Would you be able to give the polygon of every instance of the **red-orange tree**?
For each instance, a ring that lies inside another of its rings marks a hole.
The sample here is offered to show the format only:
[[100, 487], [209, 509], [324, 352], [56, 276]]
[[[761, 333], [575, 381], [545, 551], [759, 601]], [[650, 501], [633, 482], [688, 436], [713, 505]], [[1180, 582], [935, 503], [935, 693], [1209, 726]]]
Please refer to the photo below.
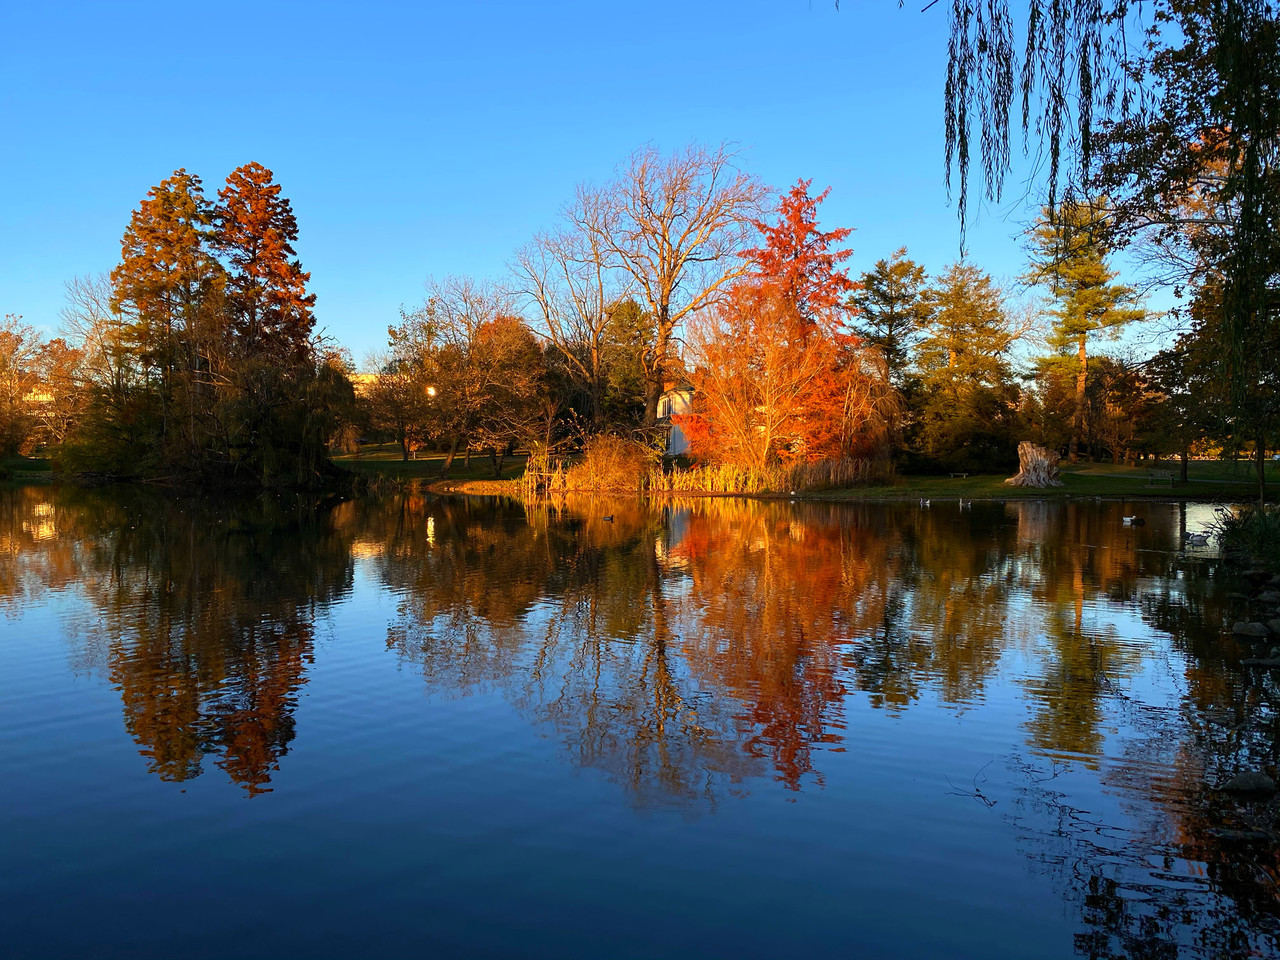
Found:
[[274, 182], [272, 171], [254, 161], [235, 169], [228, 177], [226, 186], [219, 191], [214, 244], [228, 264], [226, 291], [231, 308], [231, 331], [236, 355], [273, 360], [298, 360], [308, 355], [313, 321], [312, 309], [316, 298], [305, 289], [311, 274], [303, 270], [292, 246], [299, 231], [289, 200], [281, 195], [281, 186]]
[[836, 246], [852, 232], [848, 227], [824, 232], [818, 226], [817, 207], [828, 194], [809, 195], [810, 181], [801, 180], [781, 199], [775, 223], [757, 223], [764, 245], [744, 253], [749, 265], [746, 278], [731, 290], [729, 298], [690, 321], [687, 341], [694, 371], [695, 413], [679, 419], [695, 456], [757, 468], [779, 460], [815, 460], [848, 455], [857, 449], [871, 405], [871, 381], [859, 339], [850, 330], [847, 296], [856, 286], [840, 265], [852, 252]]

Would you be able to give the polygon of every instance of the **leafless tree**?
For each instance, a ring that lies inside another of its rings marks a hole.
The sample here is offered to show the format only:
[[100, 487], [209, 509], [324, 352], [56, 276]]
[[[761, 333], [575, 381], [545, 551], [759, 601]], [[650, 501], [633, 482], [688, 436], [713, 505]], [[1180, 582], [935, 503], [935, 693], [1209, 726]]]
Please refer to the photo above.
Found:
[[605, 392], [608, 378], [606, 351], [607, 334], [613, 306], [632, 293], [630, 275], [613, 267], [613, 252], [605, 246], [601, 234], [582, 228], [581, 222], [576, 222], [556, 232], [541, 233], [517, 253], [513, 267], [516, 291], [535, 313], [535, 328], [560, 352], [570, 375], [590, 398], [592, 424], [598, 428], [603, 421]]
[[758, 180], [735, 167], [736, 154], [725, 143], [711, 149], [694, 144], [665, 155], [652, 146], [639, 149], [625, 162], [615, 180], [603, 186], [580, 186], [566, 215], [571, 225], [608, 259], [609, 266], [627, 276], [648, 311], [652, 334], [642, 360], [647, 381], [645, 424], [653, 425], [682, 322], [691, 314], [713, 303], [733, 281], [746, 273], [747, 262], [737, 256], [753, 232], [768, 191]]
[[66, 284], [66, 303], [61, 311], [62, 331], [68, 342], [82, 351], [84, 355], [81, 367], [87, 386], [96, 387], [117, 398], [131, 384], [135, 371], [126, 346], [123, 317], [112, 304], [113, 290], [110, 280], [106, 275], [77, 277]]

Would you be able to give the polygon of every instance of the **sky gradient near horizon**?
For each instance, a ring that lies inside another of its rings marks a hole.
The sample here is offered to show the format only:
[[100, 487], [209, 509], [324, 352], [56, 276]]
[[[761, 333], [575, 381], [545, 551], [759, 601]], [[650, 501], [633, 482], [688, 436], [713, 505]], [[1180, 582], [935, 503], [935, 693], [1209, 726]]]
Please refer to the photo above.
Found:
[[[946, 51], [946, 9], [899, 8], [892, 0], [845, 1], [837, 13], [831, 0], [659, 0], [626, 6], [587, 0], [551, 3], [191, 3], [7, 4], [0, 18], [9, 49], [0, 61], [0, 114], [9, 148], [0, 153], [0, 313], [17, 313], [49, 334], [57, 330], [66, 280], [111, 269], [126, 222], [149, 188], [180, 166], [201, 176], [211, 197], [234, 167], [252, 160], [271, 168], [293, 205], [301, 234], [296, 248], [317, 295], [317, 326], [351, 349], [357, 361], [382, 344], [400, 305], [420, 302], [425, 279], [456, 273], [501, 278], [515, 248], [553, 224], [577, 182], [605, 180], [636, 146], [734, 141], [746, 169], [779, 188], [812, 177], [814, 190], [832, 187], [821, 214], [824, 227], [851, 226], [855, 275], [902, 245], [933, 274], [957, 257], [959, 224], [944, 185], [942, 96]], [[1015, 175], [1000, 207], [984, 207], [967, 240], [972, 260], [1004, 281], [1016, 277], [1026, 261], [1020, 230], [1034, 211]]]

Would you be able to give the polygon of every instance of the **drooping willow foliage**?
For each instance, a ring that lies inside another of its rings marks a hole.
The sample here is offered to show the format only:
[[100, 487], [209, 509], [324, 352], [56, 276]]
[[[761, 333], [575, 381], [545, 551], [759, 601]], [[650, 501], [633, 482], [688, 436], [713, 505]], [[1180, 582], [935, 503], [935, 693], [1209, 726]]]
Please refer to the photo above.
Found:
[[974, 189], [989, 201], [999, 201], [1012, 165], [1012, 144], [1020, 125], [1023, 153], [1036, 160], [1030, 189], [1041, 188], [1052, 212], [1063, 199], [1109, 197], [1108, 224], [1119, 244], [1144, 236], [1162, 246], [1173, 269], [1162, 278], [1189, 293], [1202, 318], [1194, 334], [1225, 387], [1230, 433], [1253, 444], [1258, 462], [1280, 427], [1280, 405], [1274, 388], [1280, 375], [1280, 0], [950, 0], [948, 57], [944, 97], [946, 182], [957, 198], [962, 247]]

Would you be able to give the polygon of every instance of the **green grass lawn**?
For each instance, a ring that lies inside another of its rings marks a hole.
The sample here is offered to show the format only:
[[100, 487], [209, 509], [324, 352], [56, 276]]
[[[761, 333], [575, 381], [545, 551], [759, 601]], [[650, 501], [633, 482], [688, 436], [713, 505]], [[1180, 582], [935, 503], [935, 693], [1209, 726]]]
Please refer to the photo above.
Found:
[[33, 480], [48, 479], [51, 474], [51, 464], [47, 458], [18, 456], [0, 457], [0, 474], [8, 474], [15, 480], [29, 481]]
[[[1178, 463], [1133, 467], [1091, 463], [1061, 466], [1064, 487], [1043, 490], [1005, 486], [1006, 475], [971, 475], [966, 478], [941, 476], [899, 476], [890, 484], [820, 492], [811, 496], [827, 499], [902, 499], [919, 498], [996, 499], [1066, 497], [1142, 498], [1247, 501], [1257, 496], [1252, 466], [1249, 462], [1216, 461], [1193, 461], [1189, 466], [1189, 483], [1148, 486], [1147, 469], [1169, 469], [1178, 477]], [[396, 444], [366, 445], [359, 453], [335, 456], [336, 463], [357, 473], [403, 479], [419, 479], [429, 482], [438, 479], [445, 454], [437, 452], [404, 462]], [[30, 482], [49, 478], [51, 467], [48, 458], [19, 456], [0, 459], [0, 468], [9, 472], [14, 480]], [[473, 456], [469, 469], [463, 456], [457, 456], [450, 472], [450, 480], [494, 480], [492, 466], [488, 456]], [[1280, 467], [1268, 464], [1268, 500], [1280, 500]], [[502, 479], [516, 479], [524, 473], [524, 457], [510, 457], [505, 462]]]
[[[358, 454], [342, 454], [333, 458], [338, 465], [358, 473], [372, 474], [401, 479], [420, 479], [428, 481], [439, 479], [440, 470], [445, 458], [445, 453], [418, 454], [420, 458], [404, 461], [398, 446], [394, 444], [365, 445]], [[465, 457], [460, 454], [455, 458], [448, 480], [495, 480], [490, 457], [473, 455], [469, 470], [466, 465]], [[501, 479], [519, 478], [524, 472], [525, 461], [523, 456], [506, 458]]]
[[[1180, 483], [1177, 463], [1133, 468], [1106, 464], [1064, 464], [1060, 471], [1064, 486], [1045, 490], [1009, 486], [1004, 483], [1006, 475], [971, 475], [966, 478], [941, 476], [899, 476], [893, 484], [824, 492], [821, 497], [869, 499], [902, 497], [995, 499], [1065, 497], [1085, 497], [1220, 500], [1248, 500], [1256, 498], [1256, 486], [1250, 465], [1223, 461], [1198, 461], [1189, 464], [1188, 483]], [[1172, 469], [1176, 484], [1147, 485], [1147, 469]], [[1268, 476], [1268, 499], [1280, 496], [1280, 470]]]

